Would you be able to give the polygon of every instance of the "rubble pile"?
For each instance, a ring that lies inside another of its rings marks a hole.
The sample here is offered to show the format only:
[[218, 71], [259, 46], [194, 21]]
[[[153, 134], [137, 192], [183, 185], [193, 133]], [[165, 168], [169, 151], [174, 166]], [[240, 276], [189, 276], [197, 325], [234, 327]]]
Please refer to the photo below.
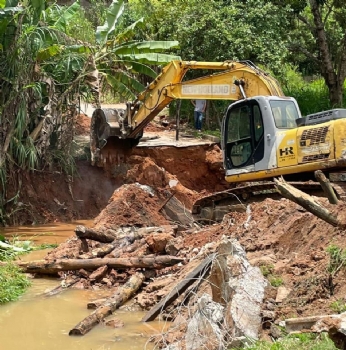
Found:
[[[220, 223], [195, 221], [190, 211], [193, 202], [205, 195], [225, 189], [227, 185], [223, 178], [220, 149], [215, 145], [178, 148], [173, 147], [147, 148], [137, 147], [123, 166], [117, 168], [113, 174], [122, 185], [112, 189], [113, 193], [108, 203], [95, 219], [93, 227], [76, 226], [74, 236], [48, 254], [45, 261], [22, 263], [22, 267], [29, 273], [59, 275], [62, 285], [50, 293], [55, 294], [67, 288], [104, 289], [109, 293], [109, 298], [89, 302], [94, 311], [71, 331], [71, 335], [82, 335], [109, 316], [113, 311], [129, 300], [128, 308], [139, 308], [147, 311], [144, 321], [159, 319], [170, 321], [172, 325], [167, 332], [151, 339], [159, 347], [167, 350], [194, 349], [222, 349], [243, 344], [248, 339], [275, 339], [282, 336], [282, 326], [286, 319], [292, 328], [292, 317], [315, 329], [331, 332], [326, 323], [314, 325], [306, 318], [336, 313], [335, 305], [346, 305], [346, 275], [343, 260], [336, 264], [330, 252], [342, 253], [346, 243], [346, 202], [330, 205], [325, 198], [315, 198], [344, 225], [334, 226], [320, 219], [293, 202], [278, 195], [240, 201], [246, 210], [228, 212]], [[328, 317], [322, 320], [336, 319]]]

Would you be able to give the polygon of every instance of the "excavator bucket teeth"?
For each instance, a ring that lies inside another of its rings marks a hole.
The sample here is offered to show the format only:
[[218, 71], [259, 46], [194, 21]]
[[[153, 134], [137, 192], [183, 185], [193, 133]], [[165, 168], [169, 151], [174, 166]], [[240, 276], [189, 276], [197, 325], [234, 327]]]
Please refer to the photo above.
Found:
[[100, 167], [104, 167], [108, 165], [117, 165], [123, 163], [131, 151], [131, 149], [137, 145], [140, 138], [132, 139], [134, 138], [122, 138], [122, 133], [121, 126], [124, 122], [125, 110], [120, 108], [115, 109], [96, 109], [92, 115], [90, 141], [91, 149], [91, 158], [92, 164]]

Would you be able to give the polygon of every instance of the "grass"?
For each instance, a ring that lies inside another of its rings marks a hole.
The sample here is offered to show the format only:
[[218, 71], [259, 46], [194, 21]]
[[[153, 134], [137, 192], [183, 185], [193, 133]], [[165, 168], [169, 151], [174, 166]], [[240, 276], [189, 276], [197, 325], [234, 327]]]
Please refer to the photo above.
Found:
[[[17, 236], [13, 238], [10, 244], [14, 246], [19, 247], [26, 249], [26, 252], [16, 252], [10, 249], [0, 249], [0, 261], [4, 261], [6, 264], [0, 267], [0, 304], [16, 300], [23, 294], [30, 285], [30, 282], [25, 274], [23, 274], [19, 268], [12, 261], [19, 255], [27, 253], [34, 250], [41, 250], [46, 249], [53, 248], [57, 247], [57, 244], [48, 244], [44, 243], [37, 246], [32, 245], [32, 241], [20, 241]], [[2, 235], [0, 237], [4, 241], [5, 239]]]
[[330, 304], [330, 307], [332, 311], [339, 314], [345, 312], [346, 310], [346, 304], [344, 300], [340, 299], [335, 301]]
[[272, 286], [274, 287], [278, 287], [284, 284], [284, 283], [283, 279], [279, 276], [273, 275], [274, 276], [269, 276], [268, 279], [271, 285]]
[[0, 304], [16, 300], [23, 294], [30, 285], [30, 281], [28, 279], [25, 274], [23, 274], [19, 268], [9, 261], [6, 265], [0, 267]]
[[270, 264], [262, 264], [261, 266], [260, 264], [260, 269], [263, 276], [268, 279], [269, 283], [274, 287], [278, 287], [284, 284], [282, 277], [275, 274], [274, 273], [274, 265]]
[[305, 333], [303, 334], [288, 335], [277, 341], [276, 342], [260, 341], [255, 342], [252, 344], [243, 348], [232, 348], [232, 350], [239, 350], [243, 349], [252, 350], [297, 350], [295, 349], [304, 350], [333, 350], [337, 349], [334, 344], [325, 333], [317, 335], [310, 333]]
[[329, 255], [330, 259], [329, 264], [327, 268], [328, 272], [333, 276], [335, 276], [340, 269], [346, 266], [346, 249], [343, 249], [334, 245], [329, 245], [326, 250]]

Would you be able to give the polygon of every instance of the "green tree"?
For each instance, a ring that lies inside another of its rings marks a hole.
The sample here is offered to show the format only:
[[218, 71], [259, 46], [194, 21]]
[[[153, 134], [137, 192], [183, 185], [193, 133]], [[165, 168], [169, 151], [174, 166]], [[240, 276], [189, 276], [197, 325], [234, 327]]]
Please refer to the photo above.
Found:
[[131, 21], [143, 15], [146, 19], [142, 37], [158, 40], [179, 40], [180, 48], [180, 54], [183, 60], [212, 61], [237, 60], [252, 60], [275, 70], [279, 70], [287, 54], [286, 42], [287, 12], [289, 8], [280, 7], [262, 0], [250, 0], [245, 2], [213, 0], [209, 1], [192, 0], [188, 1], [182, 0], [169, 1], [163, 0], [148, 0], [144, 1], [134, 0], [129, 0], [126, 18]]
[[344, 85], [346, 74], [346, 9], [344, 1], [336, 0], [288, 0], [284, 2], [279, 2], [290, 6], [292, 10], [291, 15], [291, 25], [289, 47], [292, 53], [292, 60], [303, 61], [307, 63], [309, 72], [317, 72], [322, 76], [329, 91], [329, 98], [332, 106], [342, 106]]
[[[142, 90], [143, 86], [137, 82], [135, 73], [157, 75], [148, 64], [163, 64], [179, 56], [165, 55], [163, 51], [177, 46], [177, 42], [143, 42], [132, 40], [133, 34], [142, 21], [137, 21], [121, 32], [115, 31], [123, 12], [124, 0], [113, 1], [107, 11], [105, 24], [97, 28], [93, 42], [86, 42], [88, 36], [79, 37], [75, 25], [79, 21], [81, 10], [79, 3], [75, 2], [68, 6], [47, 5], [45, 0], [28, 0], [25, 6], [15, 0], [0, 0], [0, 160], [0, 222], [8, 221], [12, 212], [7, 208], [20, 202], [20, 178], [24, 172], [56, 165], [66, 171], [73, 171], [73, 161], [71, 153], [75, 117], [77, 113], [78, 100], [81, 95], [99, 100], [99, 85], [108, 85], [127, 98]], [[17, 187], [17, 191], [11, 194], [7, 193], [7, 184], [10, 179]]]

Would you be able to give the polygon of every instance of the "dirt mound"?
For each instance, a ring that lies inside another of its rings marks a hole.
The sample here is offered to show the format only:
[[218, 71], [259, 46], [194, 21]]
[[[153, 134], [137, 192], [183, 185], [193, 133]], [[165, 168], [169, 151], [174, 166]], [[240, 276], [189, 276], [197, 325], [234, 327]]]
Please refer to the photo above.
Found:
[[141, 227], [146, 226], [157, 226], [164, 225], [169, 223], [167, 219], [160, 212], [163, 202], [155, 191], [148, 186], [142, 185], [136, 183], [134, 184], [124, 185], [115, 191], [109, 201], [109, 203], [100, 213], [95, 220], [95, 229], [100, 227], [105, 228], [112, 228], [126, 226], [126, 227], [131, 226]]
[[165, 172], [175, 175], [177, 179], [184, 187], [202, 194], [211, 193], [229, 188], [229, 184], [224, 180], [224, 171], [222, 167], [222, 156], [220, 148], [216, 145], [203, 145], [183, 148], [169, 147], [137, 148], [133, 150], [133, 155], [137, 155], [143, 157], [149, 157], [158, 166], [164, 169]]

